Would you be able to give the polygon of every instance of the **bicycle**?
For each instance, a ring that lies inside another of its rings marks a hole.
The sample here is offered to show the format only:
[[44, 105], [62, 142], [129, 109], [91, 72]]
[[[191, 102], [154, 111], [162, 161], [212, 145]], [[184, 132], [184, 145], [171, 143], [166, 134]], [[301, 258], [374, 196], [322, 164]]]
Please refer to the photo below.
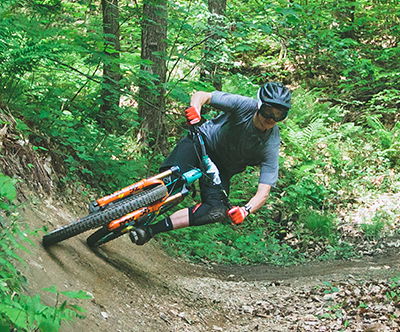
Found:
[[204, 142], [200, 133], [199, 126], [194, 125], [189, 128], [189, 132], [194, 144], [196, 139], [200, 147], [200, 168], [194, 168], [180, 175], [180, 170], [178, 166], [174, 166], [167, 170], [149, 178], [142, 180], [97, 200], [89, 205], [89, 215], [51, 232], [43, 236], [42, 242], [44, 246], [49, 246], [70, 238], [91, 229], [100, 228], [87, 238], [87, 244], [91, 247], [97, 247], [128, 233], [135, 228], [153, 223], [157, 217], [163, 214], [181, 202], [193, 189], [194, 182], [205, 175], [215, 185], [220, 186], [223, 200], [228, 209], [233, 208], [226, 192], [222, 187], [218, 169], [207, 154]]

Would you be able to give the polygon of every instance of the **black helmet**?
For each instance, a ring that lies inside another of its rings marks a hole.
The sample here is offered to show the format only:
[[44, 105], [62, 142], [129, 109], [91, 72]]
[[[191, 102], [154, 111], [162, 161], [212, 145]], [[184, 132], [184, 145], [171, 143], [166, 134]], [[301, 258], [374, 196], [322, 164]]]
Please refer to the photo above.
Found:
[[280, 108], [281, 105], [287, 112], [291, 107], [291, 93], [288, 88], [285, 87], [282, 83], [278, 82], [273, 82], [271, 83], [267, 83], [262, 87], [258, 90], [258, 109], [261, 109], [262, 104], [266, 104]]

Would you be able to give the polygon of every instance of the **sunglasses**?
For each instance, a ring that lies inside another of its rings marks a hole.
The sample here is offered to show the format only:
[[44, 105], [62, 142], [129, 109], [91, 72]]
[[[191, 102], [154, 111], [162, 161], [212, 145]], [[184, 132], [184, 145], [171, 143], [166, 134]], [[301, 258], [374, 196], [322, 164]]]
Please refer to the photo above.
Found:
[[267, 119], [272, 119], [276, 122], [278, 122], [282, 121], [286, 118], [288, 114], [288, 110], [285, 110], [274, 108], [266, 104], [262, 104], [259, 110], [260, 115]]

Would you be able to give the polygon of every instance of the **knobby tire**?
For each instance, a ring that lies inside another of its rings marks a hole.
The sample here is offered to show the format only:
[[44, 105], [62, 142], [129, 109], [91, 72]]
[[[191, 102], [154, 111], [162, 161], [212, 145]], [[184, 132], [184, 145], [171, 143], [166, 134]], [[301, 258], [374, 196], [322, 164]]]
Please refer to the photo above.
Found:
[[55, 230], [47, 234], [43, 238], [43, 245], [48, 246], [52, 245], [77, 235], [91, 229], [100, 227], [129, 213], [141, 208], [149, 205], [154, 202], [163, 198], [167, 193], [167, 188], [161, 184], [153, 188], [128, 197], [124, 199], [112, 206], [101, 211], [90, 214], [70, 224]]

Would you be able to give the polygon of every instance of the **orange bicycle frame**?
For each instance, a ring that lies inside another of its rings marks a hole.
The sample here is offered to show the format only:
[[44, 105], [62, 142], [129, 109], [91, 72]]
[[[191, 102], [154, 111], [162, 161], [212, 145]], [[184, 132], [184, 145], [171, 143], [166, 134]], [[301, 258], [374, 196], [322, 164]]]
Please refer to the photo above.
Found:
[[126, 215], [109, 223], [107, 227], [111, 231], [112, 231], [120, 227], [125, 225], [129, 222], [137, 220], [142, 217], [151, 213], [155, 212], [155, 213], [159, 212], [160, 208], [164, 205], [173, 201], [177, 199], [183, 198], [183, 194], [180, 192], [160, 201], [154, 203], [146, 207], [141, 208]]

